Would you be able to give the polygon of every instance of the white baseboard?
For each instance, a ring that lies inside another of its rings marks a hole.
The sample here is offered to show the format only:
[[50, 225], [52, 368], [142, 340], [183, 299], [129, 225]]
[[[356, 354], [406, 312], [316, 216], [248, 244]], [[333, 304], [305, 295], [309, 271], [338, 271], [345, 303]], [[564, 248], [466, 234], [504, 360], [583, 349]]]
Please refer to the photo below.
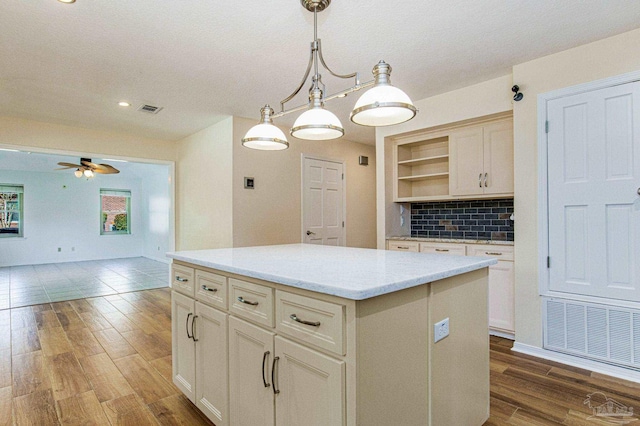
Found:
[[564, 364], [621, 379], [638, 383], [640, 383], [640, 371], [612, 365], [582, 358], [533, 346], [515, 342], [512, 351]]
[[495, 336], [515, 341], [515, 335], [512, 333], [489, 329], [489, 334]]

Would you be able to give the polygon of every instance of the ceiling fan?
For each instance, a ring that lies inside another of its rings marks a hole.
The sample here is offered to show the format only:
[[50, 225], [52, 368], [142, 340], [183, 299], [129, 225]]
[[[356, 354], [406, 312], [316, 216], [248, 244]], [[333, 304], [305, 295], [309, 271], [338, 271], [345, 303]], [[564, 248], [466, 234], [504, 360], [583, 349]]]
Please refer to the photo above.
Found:
[[103, 174], [116, 174], [120, 172], [119, 170], [110, 165], [106, 164], [97, 164], [92, 162], [90, 158], [81, 158], [80, 164], [76, 164], [64, 162], [56, 163], [60, 166], [64, 166], [55, 170], [63, 170], [75, 168], [77, 169], [74, 173], [76, 177], [80, 178], [84, 176], [90, 178], [94, 176], [94, 173]]

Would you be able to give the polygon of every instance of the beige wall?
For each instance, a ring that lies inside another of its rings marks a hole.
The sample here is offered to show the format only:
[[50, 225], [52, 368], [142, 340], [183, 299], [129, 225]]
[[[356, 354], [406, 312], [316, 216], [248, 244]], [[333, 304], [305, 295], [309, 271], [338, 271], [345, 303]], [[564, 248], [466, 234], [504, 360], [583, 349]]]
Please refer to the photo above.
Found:
[[512, 106], [511, 90], [512, 82], [511, 74], [498, 78], [415, 102], [419, 112], [414, 119], [401, 125], [377, 128], [376, 133], [377, 160], [378, 164], [377, 173], [377, 248], [385, 248], [385, 237], [401, 233], [406, 235], [410, 234], [409, 223], [409, 214], [405, 214], [406, 224], [404, 228], [399, 228], [399, 207], [397, 203], [393, 203], [392, 188], [391, 150], [390, 143], [384, 141], [387, 136], [402, 134], [450, 123], [461, 121], [511, 110]]
[[233, 243], [232, 236], [233, 217], [232, 212], [232, 154], [233, 116], [177, 142], [176, 170], [177, 201], [176, 250], [192, 250], [210, 248], [231, 247]]
[[539, 296], [537, 260], [538, 256], [538, 233], [537, 222], [539, 213], [537, 201], [538, 181], [537, 145], [537, 95], [557, 89], [608, 77], [632, 71], [640, 70], [640, 29], [521, 64], [513, 67], [513, 82], [519, 85], [525, 98], [514, 106], [515, 160], [515, 205], [516, 219], [515, 223], [516, 265], [516, 335], [518, 342], [536, 346], [542, 346], [541, 300]]
[[109, 155], [130, 158], [174, 161], [175, 157], [175, 143], [171, 141], [143, 138], [119, 132], [111, 132], [92, 130], [68, 126], [9, 117], [0, 117], [0, 145], [8, 147], [14, 146], [18, 148], [25, 147], [51, 152], [63, 152], [71, 154], [100, 155]]
[[[244, 148], [240, 141], [249, 128], [256, 124], [255, 120], [234, 117], [233, 160], [233, 245], [237, 247], [246, 246], [301, 242], [301, 178], [302, 154], [316, 155], [322, 158], [342, 160], [346, 163], [345, 175], [347, 192], [346, 197], [346, 226], [348, 246], [376, 248], [375, 189], [375, 147], [341, 139], [333, 141], [303, 141], [289, 136], [290, 147], [283, 151], [260, 151]], [[244, 189], [244, 176], [255, 178], [255, 190]], [[361, 154], [369, 157], [369, 166], [358, 166], [358, 158]]]

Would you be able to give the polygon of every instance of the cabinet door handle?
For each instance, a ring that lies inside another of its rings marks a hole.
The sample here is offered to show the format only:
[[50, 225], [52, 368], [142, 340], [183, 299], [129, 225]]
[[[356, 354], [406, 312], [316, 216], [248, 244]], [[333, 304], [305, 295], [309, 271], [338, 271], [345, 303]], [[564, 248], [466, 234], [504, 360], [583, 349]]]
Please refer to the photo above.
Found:
[[435, 251], [438, 252], [449, 252], [449, 249], [442, 249], [436, 248]]
[[312, 322], [304, 320], [298, 318], [295, 313], [294, 313], [290, 315], [290, 318], [294, 321], [303, 324], [311, 326], [318, 327], [321, 325], [321, 322]]
[[276, 388], [276, 383], [275, 379], [276, 375], [276, 368], [278, 361], [280, 358], [277, 356], [275, 356], [273, 362], [271, 376], [271, 381], [273, 384], [273, 393], [275, 394], [279, 394], [280, 390]]
[[407, 250], [410, 248], [407, 246], [396, 246], [397, 249], [402, 250]]
[[262, 378], [264, 385], [265, 388], [269, 387], [272, 385], [269, 383], [267, 383], [267, 381], [265, 377], [265, 368], [267, 359], [270, 353], [270, 351], [266, 351], [263, 355], [262, 366]]
[[487, 181], [488, 173], [485, 173], [484, 176], [484, 186], [487, 187]]
[[175, 276], [176, 281], [181, 282], [188, 282], [188, 279], [180, 277], [181, 276]]
[[258, 302], [254, 302], [245, 300], [242, 296], [239, 296], [237, 299], [239, 302], [250, 305], [255, 306], [256, 306], [260, 303]]
[[206, 291], [211, 292], [216, 292], [219, 290], [215, 288], [210, 288], [205, 285], [202, 285], [201, 288]]
[[480, 173], [479, 176], [478, 180], [479, 186], [481, 189], [482, 187], [482, 173]]
[[500, 252], [485, 252], [486, 255], [500, 256], [504, 254]]
[[196, 315], [194, 315], [192, 320], [191, 327], [191, 337], [195, 343], [196, 342], [200, 339], [196, 339], [195, 336], [195, 331], [194, 333], [195, 325], [195, 321], [198, 316]]
[[189, 334], [189, 318], [193, 315], [192, 313], [188, 313], [186, 320], [186, 329], [187, 337], [189, 338], [193, 338], [193, 336]]

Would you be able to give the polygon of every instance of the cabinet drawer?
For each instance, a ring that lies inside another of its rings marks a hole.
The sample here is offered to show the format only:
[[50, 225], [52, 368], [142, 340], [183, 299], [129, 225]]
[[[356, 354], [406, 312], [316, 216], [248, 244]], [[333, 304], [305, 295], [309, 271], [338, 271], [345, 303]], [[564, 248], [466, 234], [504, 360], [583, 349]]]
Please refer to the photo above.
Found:
[[194, 269], [185, 266], [173, 264], [172, 267], [172, 279], [171, 285], [173, 289], [181, 293], [190, 297], [194, 298]]
[[196, 270], [195, 273], [195, 296], [197, 300], [211, 306], [226, 310], [227, 306], [227, 278], [223, 276], [207, 272]]
[[420, 243], [420, 252], [442, 254], [466, 256], [466, 250], [465, 245], [461, 244], [454, 244], [432, 243]]
[[344, 337], [345, 333], [345, 306], [277, 290], [276, 295], [276, 330], [280, 333], [289, 335], [302, 341], [330, 351], [340, 355], [345, 355]]
[[419, 252], [419, 246], [418, 242], [412, 241], [388, 241], [388, 250], [398, 251]]
[[491, 257], [501, 260], [514, 261], [514, 246], [492, 245], [468, 245], [468, 255], [472, 256], [476, 256]]
[[272, 288], [236, 279], [229, 278], [229, 295], [230, 297], [229, 310], [233, 313], [256, 323], [269, 327], [274, 327], [273, 302], [273, 290]]

